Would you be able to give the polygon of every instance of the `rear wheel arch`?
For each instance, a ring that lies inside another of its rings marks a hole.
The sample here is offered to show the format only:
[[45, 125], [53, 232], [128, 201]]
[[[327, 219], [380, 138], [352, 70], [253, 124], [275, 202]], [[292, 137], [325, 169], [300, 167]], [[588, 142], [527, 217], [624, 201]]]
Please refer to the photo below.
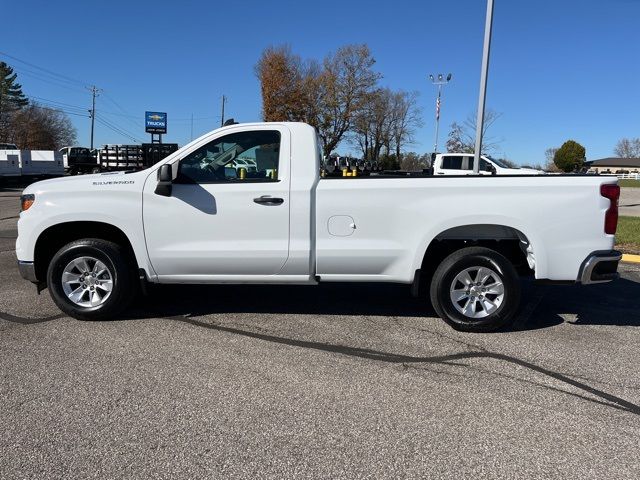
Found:
[[34, 247], [34, 262], [36, 277], [40, 282], [45, 282], [47, 277], [47, 271], [50, 261], [61, 248], [69, 243], [77, 240], [90, 238], [110, 241], [121, 246], [129, 262], [137, 269], [139, 264], [131, 242], [127, 235], [119, 228], [109, 223], [93, 221], [75, 221], [61, 223], [48, 227], [39, 235]]
[[[495, 251], [507, 258], [521, 275], [528, 275], [535, 272], [535, 257], [532, 244], [529, 238], [520, 230], [511, 226], [499, 224], [467, 224], [446, 229], [432, 238], [423, 254], [420, 267], [415, 274], [419, 276], [414, 281], [420, 285], [420, 294], [425, 293], [425, 289], [430, 283], [431, 277], [442, 261], [451, 254], [464, 248], [473, 247], [484, 247]], [[418, 288], [414, 291], [417, 295]]]

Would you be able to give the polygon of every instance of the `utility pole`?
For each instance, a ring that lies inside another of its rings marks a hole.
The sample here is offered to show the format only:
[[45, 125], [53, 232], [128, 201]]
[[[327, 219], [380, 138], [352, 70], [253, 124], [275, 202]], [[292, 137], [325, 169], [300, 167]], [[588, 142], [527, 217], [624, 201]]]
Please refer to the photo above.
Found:
[[433, 74], [428, 75], [430, 79], [433, 84], [438, 86], [438, 93], [436, 105], [436, 127], [434, 147], [434, 153], [437, 153], [439, 130], [440, 111], [441, 103], [441, 94], [443, 85], [446, 85], [450, 81], [452, 77], [452, 73], [449, 73], [446, 78], [442, 74], [438, 74], [435, 78]]
[[101, 90], [94, 85], [87, 89], [92, 93], [92, 107], [89, 111], [91, 120], [90, 149], [93, 150], [94, 140], [94, 134], [95, 112], [95, 100], [97, 96]]
[[222, 95], [222, 102], [221, 121], [221, 127], [224, 126], [225, 107], [226, 97], [225, 95]]
[[476, 128], [476, 134], [473, 173], [479, 175], [479, 168], [482, 145], [486, 94], [489, 62], [493, 14], [493, 0], [487, 0], [487, 5], [485, 29], [481, 76]]

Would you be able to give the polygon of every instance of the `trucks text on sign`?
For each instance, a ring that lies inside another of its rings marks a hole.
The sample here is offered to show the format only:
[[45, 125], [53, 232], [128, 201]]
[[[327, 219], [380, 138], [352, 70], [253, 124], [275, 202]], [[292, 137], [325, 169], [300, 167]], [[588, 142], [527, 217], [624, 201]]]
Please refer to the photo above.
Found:
[[145, 114], [145, 131], [148, 133], [165, 134], [167, 131], [167, 112], [151, 112], [147, 111]]

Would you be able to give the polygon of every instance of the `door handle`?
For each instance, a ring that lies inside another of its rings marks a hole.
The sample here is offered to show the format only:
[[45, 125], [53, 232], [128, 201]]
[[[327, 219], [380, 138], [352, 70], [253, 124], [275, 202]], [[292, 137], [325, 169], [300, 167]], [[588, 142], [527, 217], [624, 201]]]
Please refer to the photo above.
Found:
[[267, 195], [263, 195], [263, 196], [252, 199], [255, 203], [265, 205], [279, 205], [285, 202], [283, 198], [279, 198], [273, 197]]

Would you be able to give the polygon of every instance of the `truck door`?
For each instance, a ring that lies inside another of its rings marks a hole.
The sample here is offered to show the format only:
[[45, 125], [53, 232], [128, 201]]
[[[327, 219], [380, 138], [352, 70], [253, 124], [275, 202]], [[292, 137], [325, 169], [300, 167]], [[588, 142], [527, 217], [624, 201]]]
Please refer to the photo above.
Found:
[[[189, 280], [206, 281], [206, 277], [235, 277], [245, 275], [275, 275], [280, 271], [288, 258], [289, 244], [289, 211], [290, 133], [285, 126], [267, 126], [249, 128], [240, 126], [205, 139], [172, 162], [174, 177], [171, 196], [166, 197], [154, 193], [157, 185], [157, 174], [155, 169], [145, 183], [143, 199], [143, 218], [147, 248], [151, 263], [160, 280]], [[246, 169], [247, 162], [255, 164], [256, 168]]]

